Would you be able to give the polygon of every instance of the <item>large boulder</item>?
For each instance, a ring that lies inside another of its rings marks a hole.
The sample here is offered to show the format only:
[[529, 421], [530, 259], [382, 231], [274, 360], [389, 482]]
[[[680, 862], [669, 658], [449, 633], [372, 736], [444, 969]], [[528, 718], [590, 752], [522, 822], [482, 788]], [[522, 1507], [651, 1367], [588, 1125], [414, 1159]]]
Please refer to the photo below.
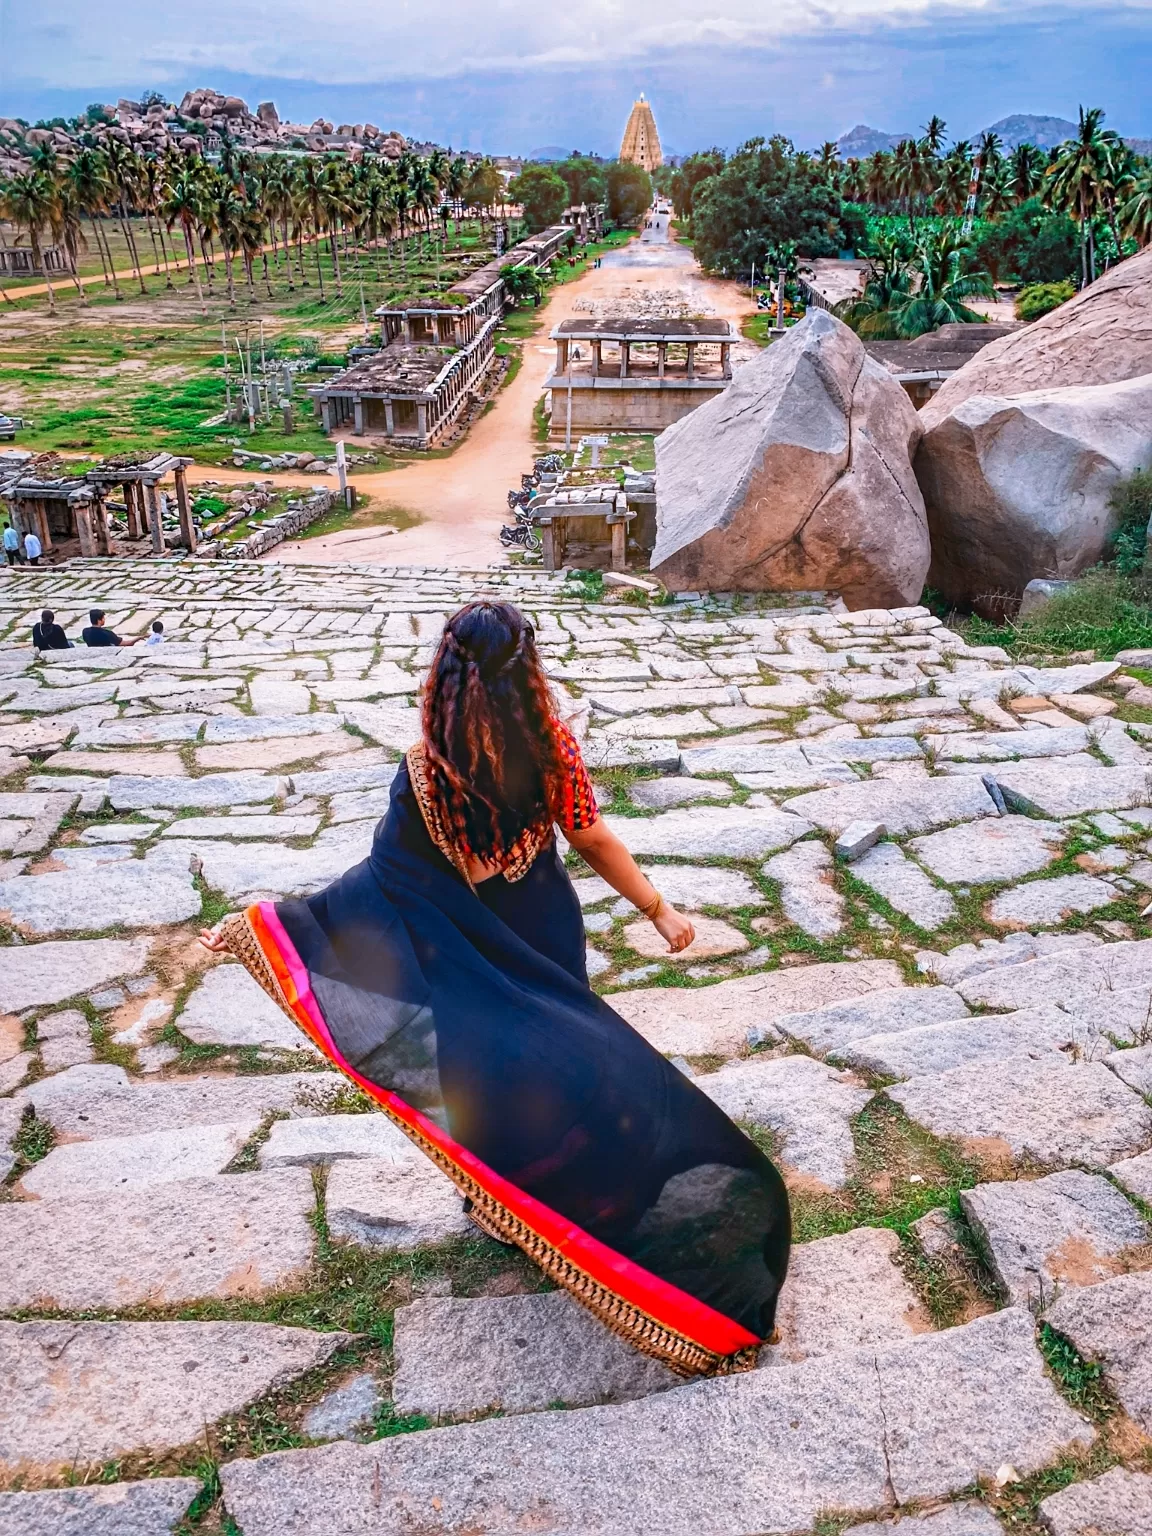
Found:
[[839, 590], [850, 609], [898, 606], [918, 602], [930, 559], [925, 507], [910, 462], [921, 432], [917, 415], [901, 385], [867, 354], [857, 335], [823, 309], [812, 309], [804, 320], [737, 373], [729, 388], [668, 429], [657, 440], [657, 537], [651, 567], [671, 590]]
[[1101, 559], [1115, 522], [1108, 501], [1119, 480], [1152, 461], [1152, 374], [1122, 382], [1038, 391], [1007, 397], [982, 393], [962, 400], [923, 438], [914, 464], [927, 507], [932, 544], [930, 582], [950, 601], [973, 604], [991, 613], [1005, 596], [1018, 597], [1032, 578], [1067, 579]]
[[920, 413], [925, 433], [931, 430], [959, 404], [973, 395], [1013, 396], [1037, 390], [1112, 383], [1152, 373], [1152, 246], [1120, 263], [1072, 299], [1034, 323], [988, 344], [946, 382]]

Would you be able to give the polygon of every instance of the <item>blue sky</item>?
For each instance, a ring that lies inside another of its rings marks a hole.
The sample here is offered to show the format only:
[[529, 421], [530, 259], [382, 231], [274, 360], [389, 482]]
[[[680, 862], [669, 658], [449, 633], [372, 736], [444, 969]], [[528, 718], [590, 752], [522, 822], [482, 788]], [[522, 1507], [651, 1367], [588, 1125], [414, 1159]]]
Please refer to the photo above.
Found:
[[157, 88], [178, 99], [185, 88], [206, 83], [255, 101], [273, 98], [283, 118], [310, 121], [319, 114], [485, 151], [519, 153], [547, 144], [614, 152], [633, 96], [643, 89], [653, 101], [662, 138], [676, 152], [781, 131], [807, 146], [835, 137], [859, 121], [893, 132], [917, 129], [934, 110], [945, 117], [952, 136], [969, 136], [1010, 112], [1075, 116], [1078, 103], [1105, 107], [1108, 124], [1129, 135], [1152, 137], [1152, 0], [1126, 4], [1040, 0], [829, 0], [717, 0], [710, 11], [694, 0], [585, 0], [580, 7], [525, 6], [522, 1], [350, 0], [329, 9], [305, 0], [208, 0], [178, 9], [148, 0], [0, 0], [0, 114], [35, 116], [73, 113], [88, 103]]

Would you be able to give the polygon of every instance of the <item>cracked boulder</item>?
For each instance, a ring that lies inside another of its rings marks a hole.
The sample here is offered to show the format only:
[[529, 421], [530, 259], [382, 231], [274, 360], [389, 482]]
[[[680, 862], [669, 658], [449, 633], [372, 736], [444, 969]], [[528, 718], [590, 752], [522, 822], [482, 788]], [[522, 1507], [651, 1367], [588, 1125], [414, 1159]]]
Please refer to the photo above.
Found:
[[822, 309], [816, 309], [739, 373], [727, 390], [665, 431], [657, 440], [657, 538], [651, 568], [671, 590], [838, 590], [851, 610], [917, 603], [929, 564], [928, 526], [923, 501], [910, 462], [922, 431], [914, 408], [898, 382], [873, 360], [849, 328]]

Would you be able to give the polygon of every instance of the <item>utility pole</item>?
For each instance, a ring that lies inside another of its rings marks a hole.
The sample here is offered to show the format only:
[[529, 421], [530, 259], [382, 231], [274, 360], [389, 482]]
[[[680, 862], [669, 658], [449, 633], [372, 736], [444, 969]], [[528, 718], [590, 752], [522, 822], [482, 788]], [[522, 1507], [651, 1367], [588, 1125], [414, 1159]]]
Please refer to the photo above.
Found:
[[226, 401], [225, 421], [230, 423], [232, 416], [232, 406], [229, 351], [227, 342], [225, 322], [221, 322], [222, 347]]
[[982, 169], [982, 153], [978, 151], [974, 160], [965, 207], [962, 234], [965, 238], [970, 234], [975, 217]]

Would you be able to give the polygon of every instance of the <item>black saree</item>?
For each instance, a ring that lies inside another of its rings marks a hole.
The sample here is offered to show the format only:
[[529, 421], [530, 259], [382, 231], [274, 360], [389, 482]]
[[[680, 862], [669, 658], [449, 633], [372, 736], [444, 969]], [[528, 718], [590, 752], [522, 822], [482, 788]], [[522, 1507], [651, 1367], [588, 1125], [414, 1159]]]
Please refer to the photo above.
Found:
[[551, 838], [520, 880], [497, 876], [474, 887], [434, 840], [406, 764], [399, 771], [369, 858], [312, 898], [257, 905], [228, 919], [221, 930], [229, 946], [316, 1045], [454, 1180], [482, 1228], [518, 1246], [613, 1329], [686, 1375], [748, 1368], [771, 1333], [791, 1243], [787, 1194], [776, 1168], [712, 1101], [588, 988], [581, 908]]

